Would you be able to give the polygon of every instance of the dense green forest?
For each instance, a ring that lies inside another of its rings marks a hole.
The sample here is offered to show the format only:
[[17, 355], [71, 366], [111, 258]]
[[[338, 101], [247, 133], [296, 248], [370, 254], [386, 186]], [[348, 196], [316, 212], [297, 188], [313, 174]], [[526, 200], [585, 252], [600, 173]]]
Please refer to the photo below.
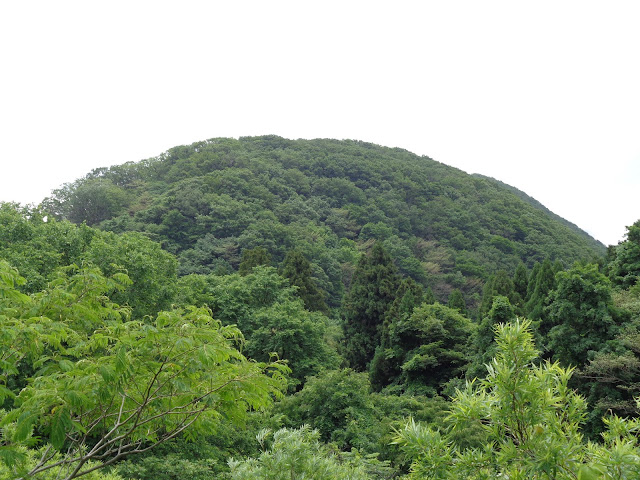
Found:
[[494, 179], [473, 176], [410, 152], [353, 141], [291, 140], [270, 136], [235, 139], [215, 139], [169, 150], [158, 158], [97, 170], [57, 190], [37, 208], [0, 203], [0, 478], [131, 480], [469, 478], [640, 479], [640, 220], [628, 228], [626, 239], [608, 249], [525, 194]]
[[529, 267], [548, 258], [569, 267], [575, 261], [604, 255], [605, 247], [595, 240], [494, 180], [471, 176], [459, 170], [401, 149], [386, 148], [361, 142], [326, 140], [290, 140], [273, 136], [232, 139], [214, 139], [172, 149], [156, 158], [97, 170], [57, 191], [45, 203], [47, 210], [57, 217], [118, 233], [131, 231], [142, 232], [179, 258], [179, 274], [232, 273], [238, 269], [244, 252], [257, 248], [266, 249], [273, 266], [280, 265], [289, 250], [298, 248], [311, 263], [313, 276], [331, 308], [339, 308], [360, 253], [376, 241], [381, 241], [402, 275], [432, 289], [437, 299], [444, 302], [453, 289], [461, 289], [472, 309], [477, 305], [484, 280], [500, 269], [513, 272], [521, 261]]

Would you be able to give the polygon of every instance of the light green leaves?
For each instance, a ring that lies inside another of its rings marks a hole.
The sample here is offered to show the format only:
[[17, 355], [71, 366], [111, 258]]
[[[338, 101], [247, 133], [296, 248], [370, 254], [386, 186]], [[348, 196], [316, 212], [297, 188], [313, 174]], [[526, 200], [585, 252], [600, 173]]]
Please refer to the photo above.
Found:
[[[209, 431], [219, 417], [239, 421], [250, 410], [266, 408], [286, 388], [289, 369], [278, 362], [260, 363], [248, 360], [236, 349], [243, 336], [235, 326], [224, 326], [212, 318], [209, 310], [200, 307], [162, 312], [154, 322], [129, 320], [127, 311], [102, 296], [106, 291], [123, 283], [103, 277], [97, 269], [73, 267], [47, 290], [26, 299], [24, 305], [3, 320], [0, 389], [1, 398], [15, 396], [13, 407], [0, 423], [7, 431], [0, 443], [8, 468], [18, 447], [34, 443], [34, 427], [42, 437], [43, 444], [50, 447], [30, 469], [31, 476], [64, 465], [69, 467], [62, 478], [71, 479], [87, 471], [90, 459], [109, 464], [126, 455], [143, 451], [188, 429], [195, 435]], [[35, 370], [28, 383], [17, 393], [7, 387], [7, 379], [18, 371], [18, 365]], [[5, 268], [6, 278], [12, 278], [13, 272]], [[0, 305], [5, 305], [9, 296], [5, 296]], [[6, 289], [14, 288], [5, 282]]]
[[[488, 367], [489, 373], [486, 379], [476, 384], [470, 383], [454, 397], [451, 412], [447, 419], [450, 425], [448, 432], [439, 432], [410, 422], [397, 436], [396, 440], [413, 460], [411, 478], [454, 479], [468, 478], [553, 479], [562, 480], [577, 479], [636, 479], [640, 473], [640, 455], [637, 433], [640, 429], [640, 422], [615, 417], [605, 420], [609, 428], [603, 437], [604, 445], [584, 443], [580, 430], [586, 411], [586, 401], [568, 386], [573, 370], [563, 368], [557, 363], [533, 364], [537, 354], [534, 346], [529, 321], [519, 320], [513, 323], [496, 326], [497, 355]], [[459, 449], [449, 436], [475, 422], [483, 425], [487, 435], [485, 449]]]

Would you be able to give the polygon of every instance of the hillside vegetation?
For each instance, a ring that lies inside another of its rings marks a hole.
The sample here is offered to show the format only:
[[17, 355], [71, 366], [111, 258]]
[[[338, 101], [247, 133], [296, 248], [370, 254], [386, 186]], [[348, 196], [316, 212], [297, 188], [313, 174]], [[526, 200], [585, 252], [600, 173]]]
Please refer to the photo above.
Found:
[[314, 278], [325, 292], [331, 307], [339, 306], [359, 254], [374, 241], [381, 241], [402, 274], [433, 290], [437, 298], [444, 300], [457, 287], [475, 304], [484, 280], [500, 269], [512, 272], [521, 261], [529, 267], [547, 258], [561, 261], [566, 267], [577, 260], [604, 255], [604, 246], [511, 188], [493, 180], [475, 176], [398, 148], [388, 148], [356, 141], [318, 140], [289, 140], [274, 136], [233, 139], [219, 138], [173, 148], [156, 158], [97, 170], [57, 191], [44, 205], [60, 218], [116, 232], [142, 231], [178, 257], [180, 274], [237, 271], [244, 250], [265, 248], [275, 266], [282, 262], [287, 252], [294, 247], [302, 251], [312, 264]]
[[607, 249], [524, 194], [493, 179], [472, 176], [409, 152], [350, 141], [292, 141], [274, 137], [214, 140], [173, 149], [157, 158], [99, 170], [63, 187], [37, 208], [0, 203], [0, 478], [120, 480], [359, 479], [638, 479], [640, 470], [640, 220], [628, 228], [626, 240]]

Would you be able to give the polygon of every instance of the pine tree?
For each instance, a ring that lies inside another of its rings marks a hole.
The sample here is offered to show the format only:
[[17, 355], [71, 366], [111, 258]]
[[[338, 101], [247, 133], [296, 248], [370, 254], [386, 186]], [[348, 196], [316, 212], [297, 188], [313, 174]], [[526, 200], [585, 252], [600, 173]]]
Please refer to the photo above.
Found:
[[390, 257], [378, 241], [373, 247], [370, 253], [362, 256], [355, 270], [349, 292], [346, 297], [344, 305], [345, 355], [352, 368], [359, 371], [364, 371], [373, 357], [376, 348], [380, 342], [382, 326], [386, 312], [394, 300], [400, 281], [397, 270]]

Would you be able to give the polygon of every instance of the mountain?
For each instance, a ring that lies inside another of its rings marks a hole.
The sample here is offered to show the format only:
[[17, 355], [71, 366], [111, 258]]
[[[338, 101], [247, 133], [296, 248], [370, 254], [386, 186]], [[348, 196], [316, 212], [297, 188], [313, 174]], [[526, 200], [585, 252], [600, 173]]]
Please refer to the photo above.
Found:
[[545, 212], [550, 216], [571, 229], [579, 235], [587, 235], [591, 241], [592, 247], [597, 250], [601, 250], [604, 245], [579, 227], [573, 223], [565, 219], [554, 213], [534, 198], [524, 192], [497, 179], [479, 174], [473, 174], [473, 177], [482, 178], [495, 183], [511, 191], [524, 201]]
[[512, 272], [521, 261], [529, 266], [546, 258], [568, 265], [580, 259], [590, 260], [604, 255], [606, 247], [520, 191], [491, 178], [470, 174], [399, 148], [389, 148], [354, 140], [290, 140], [275, 136], [216, 138], [173, 148], [155, 158], [96, 170], [56, 191], [42, 206], [57, 217], [115, 232], [141, 231], [179, 258], [179, 273], [230, 273], [238, 268], [243, 254], [257, 248], [266, 249], [274, 265], [280, 265], [288, 251], [297, 248], [311, 262], [314, 280], [327, 294], [330, 307], [339, 306], [361, 252], [380, 240], [402, 274], [432, 288], [437, 298], [444, 300], [455, 287], [462, 290], [471, 304], [477, 304], [484, 281], [497, 270]]

